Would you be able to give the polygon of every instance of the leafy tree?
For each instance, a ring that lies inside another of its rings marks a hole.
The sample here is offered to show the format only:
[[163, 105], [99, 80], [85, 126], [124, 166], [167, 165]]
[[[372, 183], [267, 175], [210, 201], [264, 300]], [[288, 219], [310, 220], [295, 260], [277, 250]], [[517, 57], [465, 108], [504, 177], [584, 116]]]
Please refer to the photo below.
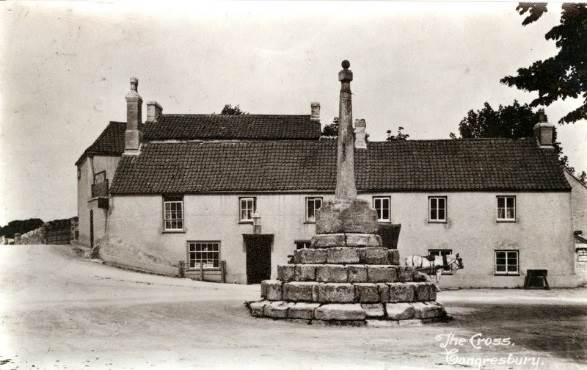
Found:
[[41, 227], [45, 223], [41, 219], [37, 218], [33, 218], [25, 220], [15, 220], [11, 221], [5, 226], [0, 228], [0, 236], [5, 236], [9, 238], [13, 238], [15, 233], [23, 234], [27, 232]]
[[[537, 91], [539, 96], [530, 103], [530, 107], [548, 106], [559, 99], [574, 98], [582, 97], [584, 103], [558, 120], [560, 124], [571, 123], [587, 118], [587, 5], [579, 3], [563, 4], [560, 24], [554, 27], [545, 35], [545, 39], [555, 41], [559, 53], [552, 57], [534, 62], [531, 66], [518, 69], [516, 76], [507, 76], [501, 79], [502, 83], [531, 92]], [[547, 11], [546, 4], [542, 3], [521, 3], [515, 8], [520, 15], [527, 14], [522, 23], [524, 27], [536, 21]]]
[[405, 127], [399, 126], [397, 130], [397, 131], [396, 135], [392, 135], [392, 130], [387, 130], [386, 132], [387, 136], [386, 141], [406, 140], [408, 139], [410, 135], [403, 132], [404, 128]]
[[338, 130], [339, 124], [338, 119], [339, 118], [335, 117], [332, 123], [325, 125], [322, 130], [322, 135], [325, 136], [338, 136]]
[[[516, 99], [512, 105], [504, 106], [500, 105], [496, 111], [488, 102], [485, 102], [483, 108], [477, 111], [471, 110], [466, 115], [459, 124], [459, 132], [461, 138], [512, 138], [533, 137], [533, 128], [536, 123], [547, 120], [543, 109], [534, 112], [528, 104], [520, 105]], [[568, 165], [568, 157], [563, 155], [560, 143], [556, 142], [556, 128], [553, 137], [555, 151], [559, 157], [559, 162], [573, 173], [574, 169]], [[457, 136], [451, 133], [451, 138], [455, 139]]]
[[241, 110], [239, 105], [236, 105], [234, 106], [230, 104], [225, 104], [220, 114], [223, 115], [238, 115], [247, 114], [247, 113]]

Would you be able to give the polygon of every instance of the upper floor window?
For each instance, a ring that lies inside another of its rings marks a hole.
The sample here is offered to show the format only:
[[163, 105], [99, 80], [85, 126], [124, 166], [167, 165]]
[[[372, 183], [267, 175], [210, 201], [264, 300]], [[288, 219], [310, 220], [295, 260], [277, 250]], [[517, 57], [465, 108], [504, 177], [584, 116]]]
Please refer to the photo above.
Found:
[[516, 221], [516, 200], [515, 196], [497, 196], [497, 221]]
[[516, 250], [495, 250], [495, 275], [519, 275], [519, 252]]
[[256, 197], [240, 197], [239, 200], [239, 222], [253, 222], [253, 215], [256, 211]]
[[378, 222], [390, 222], [390, 197], [373, 197], [373, 207], [377, 212], [377, 216]]
[[323, 199], [322, 197], [306, 197], [306, 222], [315, 222], [316, 220], [316, 211], [321, 207]]
[[447, 196], [430, 196], [429, 199], [429, 222], [446, 222], [447, 218], [446, 206]]
[[165, 196], [163, 199], [163, 223], [164, 231], [183, 231], [184, 227], [183, 197], [179, 196]]

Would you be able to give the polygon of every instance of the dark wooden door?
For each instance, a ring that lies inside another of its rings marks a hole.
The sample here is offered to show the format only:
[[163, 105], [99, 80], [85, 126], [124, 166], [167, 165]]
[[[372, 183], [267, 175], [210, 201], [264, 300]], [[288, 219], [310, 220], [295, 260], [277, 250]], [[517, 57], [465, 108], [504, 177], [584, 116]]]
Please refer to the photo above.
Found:
[[270, 279], [271, 273], [271, 241], [266, 238], [252, 238], [246, 241], [246, 259], [247, 281], [248, 284], [257, 284], [264, 280]]
[[90, 247], [93, 248], [94, 244], [94, 229], [93, 214], [93, 210], [90, 210]]

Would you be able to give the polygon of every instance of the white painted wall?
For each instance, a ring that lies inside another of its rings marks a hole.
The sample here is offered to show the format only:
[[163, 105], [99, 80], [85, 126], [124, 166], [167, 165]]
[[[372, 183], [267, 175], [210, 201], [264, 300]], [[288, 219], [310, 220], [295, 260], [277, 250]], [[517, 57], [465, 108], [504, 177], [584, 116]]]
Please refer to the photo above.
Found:
[[583, 236], [587, 238], [587, 186], [579, 182], [575, 177], [564, 171], [566, 177], [568, 181], [572, 188], [571, 197], [571, 201], [573, 220], [574, 230], [580, 230], [583, 232]]
[[[504, 193], [517, 196], [517, 223], [496, 223], [496, 193], [397, 193], [363, 194], [358, 197], [371, 201], [372, 195], [391, 196], [392, 223], [402, 223], [399, 241], [400, 255], [427, 254], [428, 249], [447, 248], [461, 254], [466, 268], [453, 276], [443, 276], [442, 285], [466, 287], [510, 287], [523, 286], [526, 269], [547, 269], [550, 286], [572, 286], [577, 283], [574, 271], [574, 258], [570, 201], [571, 193]], [[109, 249], [130, 266], [145, 260], [162, 262], [162, 266], [157, 272], [173, 274], [177, 272], [177, 261], [186, 259], [186, 240], [216, 240], [221, 242], [221, 259], [227, 260], [227, 282], [246, 283], [246, 259], [242, 233], [252, 233], [252, 224], [238, 224], [238, 195], [185, 195], [184, 200], [186, 232], [172, 234], [162, 233], [162, 196], [114, 196], [111, 201], [111, 214], [109, 218]], [[272, 256], [272, 275], [276, 274], [276, 265], [287, 263], [287, 255], [292, 254], [295, 247], [294, 240], [310, 239], [315, 230], [314, 224], [304, 224], [305, 196], [315, 194], [257, 194], [257, 207], [264, 233], [275, 235]], [[517, 249], [520, 254], [520, 276], [494, 276], [494, 253], [495, 249]], [[430, 224], [427, 220], [428, 195], [447, 195], [448, 222], [444, 224]], [[332, 195], [323, 195], [325, 200], [332, 199]]]

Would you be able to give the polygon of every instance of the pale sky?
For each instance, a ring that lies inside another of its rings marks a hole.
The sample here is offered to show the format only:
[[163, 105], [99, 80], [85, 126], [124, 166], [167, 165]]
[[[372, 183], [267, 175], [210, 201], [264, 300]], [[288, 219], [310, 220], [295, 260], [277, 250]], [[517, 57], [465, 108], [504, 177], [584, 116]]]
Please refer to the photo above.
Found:
[[[383, 140], [386, 130], [403, 126], [412, 139], [448, 138], [450, 131], [458, 133], [458, 124], [470, 109], [480, 109], [486, 100], [494, 106], [512, 103], [514, 98], [528, 103], [535, 95], [499, 84], [499, 78], [555, 53], [555, 46], [543, 36], [560, 18], [560, 5], [549, 5], [549, 11], [538, 23], [522, 28], [522, 17], [515, 12], [516, 3], [362, 3], [346, 2], [244, 3], [160, 3], [125, 2], [51, 3], [0, 2], [0, 225], [14, 219], [38, 217], [48, 220], [76, 215], [76, 171], [74, 163], [111, 120], [125, 121], [125, 95], [129, 88], [129, 76], [137, 76], [143, 101], [158, 100], [166, 113], [218, 113], [225, 103], [238, 104], [249, 113], [309, 114], [311, 101], [321, 102], [323, 123], [329, 123], [337, 113], [339, 88], [337, 76], [343, 58], [351, 61], [354, 118], [365, 118], [372, 139]], [[559, 128], [559, 138], [574, 167], [587, 170], [587, 124], [583, 121]], [[580, 103], [567, 100], [545, 109], [552, 123]]]

